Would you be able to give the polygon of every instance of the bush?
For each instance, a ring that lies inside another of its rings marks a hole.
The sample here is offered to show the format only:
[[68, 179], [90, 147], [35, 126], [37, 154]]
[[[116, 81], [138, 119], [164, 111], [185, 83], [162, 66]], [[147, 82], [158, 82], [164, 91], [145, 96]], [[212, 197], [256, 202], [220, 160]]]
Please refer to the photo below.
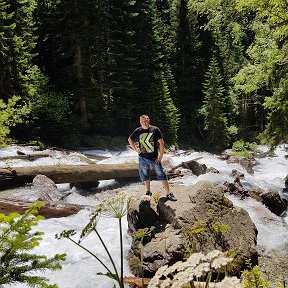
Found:
[[255, 144], [247, 143], [249, 142], [245, 142], [242, 140], [238, 140], [240, 141], [235, 141], [232, 146], [232, 150], [234, 154], [234, 155], [246, 158], [251, 158], [252, 156], [251, 151], [255, 150]]

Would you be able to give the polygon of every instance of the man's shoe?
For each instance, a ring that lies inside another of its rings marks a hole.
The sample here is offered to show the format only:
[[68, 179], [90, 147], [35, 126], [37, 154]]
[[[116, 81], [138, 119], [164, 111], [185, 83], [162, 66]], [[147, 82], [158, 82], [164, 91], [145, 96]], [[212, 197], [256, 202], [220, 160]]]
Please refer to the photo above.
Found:
[[167, 193], [167, 199], [171, 201], [177, 201], [177, 199], [171, 191], [168, 195]]
[[146, 194], [148, 196], [152, 196], [152, 193], [149, 191], [147, 191]]

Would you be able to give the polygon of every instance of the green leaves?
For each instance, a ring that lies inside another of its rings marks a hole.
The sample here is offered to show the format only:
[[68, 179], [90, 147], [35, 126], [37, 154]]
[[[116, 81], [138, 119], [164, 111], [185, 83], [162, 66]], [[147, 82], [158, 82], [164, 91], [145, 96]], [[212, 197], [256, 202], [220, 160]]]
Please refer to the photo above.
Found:
[[45, 282], [49, 281], [45, 277], [33, 276], [30, 272], [42, 271], [46, 269], [55, 270], [61, 269], [60, 261], [65, 261], [65, 254], [57, 254], [53, 257], [49, 258], [44, 255], [39, 255], [31, 253], [31, 250], [40, 244], [44, 232], [32, 231], [32, 227], [38, 225], [39, 220], [43, 219], [43, 217], [37, 216], [39, 209], [43, 206], [43, 202], [38, 202], [33, 205], [21, 215], [17, 213], [12, 213], [8, 215], [0, 214], [0, 285], [2, 284], [25, 283], [32, 287], [38, 286], [39, 287], [57, 287], [57, 285], [49, 285]]
[[224, 89], [222, 85], [222, 78], [218, 66], [217, 61], [215, 57], [213, 57], [206, 73], [206, 79], [204, 83], [204, 92], [205, 96], [203, 105], [199, 112], [204, 118], [204, 128], [207, 132], [207, 138], [210, 148], [214, 151], [218, 152], [222, 150], [227, 146], [229, 137], [228, 132], [227, 121], [224, 110], [225, 106]]
[[18, 104], [20, 101], [20, 97], [15, 96], [10, 99], [9, 99], [7, 104], [5, 104], [0, 98], [0, 147], [5, 145], [9, 142], [9, 138], [8, 138], [10, 131], [11, 127], [23, 122], [25, 118], [30, 111], [28, 107], [26, 105], [22, 105], [22, 106]]

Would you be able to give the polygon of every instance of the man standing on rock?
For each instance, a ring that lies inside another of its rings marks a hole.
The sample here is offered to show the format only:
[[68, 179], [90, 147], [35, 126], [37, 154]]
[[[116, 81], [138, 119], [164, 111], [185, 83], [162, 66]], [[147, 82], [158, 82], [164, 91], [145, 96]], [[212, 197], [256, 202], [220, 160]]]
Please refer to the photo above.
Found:
[[[162, 166], [161, 161], [163, 157], [164, 151], [164, 142], [162, 134], [159, 128], [155, 126], [150, 125], [150, 118], [146, 115], [140, 115], [140, 122], [141, 126], [135, 129], [131, 135], [129, 136], [128, 141], [132, 149], [138, 153], [139, 157], [139, 172], [140, 180], [145, 183], [146, 191], [146, 195], [151, 196], [152, 194], [150, 190], [150, 179], [149, 175], [150, 165], [154, 168], [157, 178], [157, 180], [161, 180], [164, 188], [167, 194], [167, 199], [173, 201], [178, 201], [174, 195], [170, 190], [169, 184], [165, 173]], [[139, 143], [139, 147], [135, 145], [135, 141]], [[159, 152], [158, 149], [158, 142], [159, 144]]]

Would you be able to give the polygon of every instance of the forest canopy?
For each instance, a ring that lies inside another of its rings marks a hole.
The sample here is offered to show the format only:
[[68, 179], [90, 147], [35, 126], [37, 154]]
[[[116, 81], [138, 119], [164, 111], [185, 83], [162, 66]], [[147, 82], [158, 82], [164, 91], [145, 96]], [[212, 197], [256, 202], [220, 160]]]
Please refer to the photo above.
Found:
[[274, 146], [288, 139], [288, 2], [283, 0], [130, 0], [0, 0], [0, 145], [8, 143], [11, 138], [17, 141], [38, 140], [49, 145], [72, 147], [89, 144], [93, 137], [127, 137], [138, 124], [140, 114], [148, 114], [153, 124], [161, 127], [166, 144], [182, 145], [219, 152], [233, 144], [236, 140], [257, 141]]

